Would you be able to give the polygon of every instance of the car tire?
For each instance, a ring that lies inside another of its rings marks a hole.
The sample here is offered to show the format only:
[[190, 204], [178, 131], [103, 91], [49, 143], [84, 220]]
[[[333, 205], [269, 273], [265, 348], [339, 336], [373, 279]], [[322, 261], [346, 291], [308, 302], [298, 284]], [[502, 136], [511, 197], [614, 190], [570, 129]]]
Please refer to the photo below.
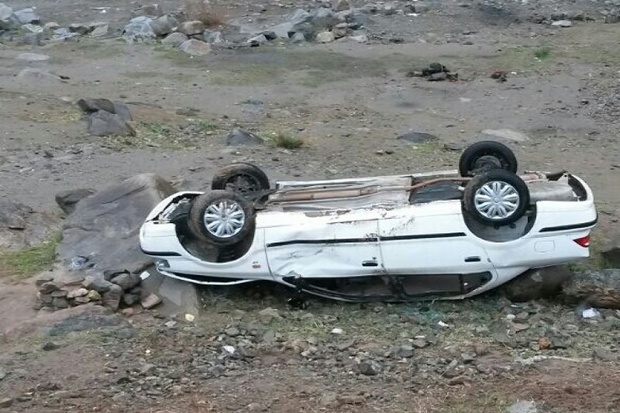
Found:
[[524, 215], [530, 202], [530, 194], [526, 183], [517, 175], [509, 171], [500, 169], [494, 169], [478, 175], [471, 179], [465, 188], [463, 196], [463, 209], [479, 222], [489, 225], [501, 226], [513, 224]]
[[245, 162], [236, 162], [221, 168], [217, 171], [212, 180], [211, 190], [230, 190], [239, 193], [245, 197], [247, 197], [258, 192], [270, 189], [270, 182], [265, 172], [255, 165]]
[[194, 201], [190, 210], [188, 222], [190, 230], [197, 238], [219, 246], [230, 246], [238, 243], [254, 233], [255, 219], [255, 212], [249, 202], [241, 195], [235, 192], [223, 190], [216, 190], [198, 196]]
[[510, 148], [500, 142], [492, 141], [480, 141], [471, 145], [464, 150], [459, 161], [459, 172], [462, 177], [470, 177], [494, 169], [501, 169], [509, 171], [513, 173], [517, 173], [518, 163], [515, 154]]

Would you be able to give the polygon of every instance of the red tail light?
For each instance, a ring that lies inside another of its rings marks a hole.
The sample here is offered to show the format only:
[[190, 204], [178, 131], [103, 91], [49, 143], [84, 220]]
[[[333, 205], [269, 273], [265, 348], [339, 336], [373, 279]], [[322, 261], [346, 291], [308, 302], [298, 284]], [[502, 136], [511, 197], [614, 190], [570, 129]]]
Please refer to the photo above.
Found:
[[574, 239], [574, 243], [575, 242], [582, 247], [586, 248], [590, 246], [590, 235], [587, 235], [587, 236], [576, 239]]

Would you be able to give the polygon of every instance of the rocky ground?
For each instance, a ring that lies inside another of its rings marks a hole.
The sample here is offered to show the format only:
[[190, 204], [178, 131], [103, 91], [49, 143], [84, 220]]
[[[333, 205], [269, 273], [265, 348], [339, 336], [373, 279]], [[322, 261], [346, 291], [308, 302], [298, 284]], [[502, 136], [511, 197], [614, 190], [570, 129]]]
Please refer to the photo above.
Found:
[[[617, 184], [620, 149], [618, 141], [620, 2], [547, 0], [468, 2], [449, 1], [379, 2], [244, 1], [181, 4], [166, 0], [157, 7], [139, 2], [36, 1], [0, 4], [0, 196], [3, 213], [0, 217], [0, 411], [57, 412], [73, 411], [132, 412], [308, 411], [369, 412], [614, 412], [620, 408], [619, 312], [615, 310], [543, 301], [512, 304], [497, 293], [464, 302], [411, 305], [355, 305], [312, 300], [308, 309], [295, 311], [285, 306], [288, 293], [267, 286], [202, 291], [202, 314], [165, 314], [137, 305], [116, 313], [92, 303], [54, 313], [36, 311], [34, 275], [52, 266], [65, 214], [56, 203], [56, 195], [67, 190], [95, 191], [140, 173], [157, 173], [181, 188], [207, 188], [215, 168], [237, 159], [255, 162], [274, 179], [339, 177], [453, 169], [463, 146], [484, 136], [507, 142], [517, 153], [521, 169], [569, 170], [585, 178], [594, 189], [601, 222], [594, 232], [593, 258], [579, 267], [618, 266], [613, 254], [600, 255], [618, 232], [620, 188]], [[418, 72], [438, 61], [448, 69], [425, 77]], [[86, 104], [79, 99], [109, 98], [116, 106]], [[102, 294], [117, 288], [106, 284]]]

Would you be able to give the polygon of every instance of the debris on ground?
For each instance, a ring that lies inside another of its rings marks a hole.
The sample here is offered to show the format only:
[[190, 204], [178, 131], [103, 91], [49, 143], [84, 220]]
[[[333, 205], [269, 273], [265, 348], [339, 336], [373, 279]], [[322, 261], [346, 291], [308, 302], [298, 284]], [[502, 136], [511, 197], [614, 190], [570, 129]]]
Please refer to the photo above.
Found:
[[425, 78], [429, 81], [442, 81], [446, 80], [451, 81], [458, 81], [458, 73], [450, 72], [447, 67], [440, 63], [434, 62], [436, 63], [432, 63], [427, 67], [423, 68], [420, 70], [411, 70], [407, 73], [407, 77], [421, 77]]

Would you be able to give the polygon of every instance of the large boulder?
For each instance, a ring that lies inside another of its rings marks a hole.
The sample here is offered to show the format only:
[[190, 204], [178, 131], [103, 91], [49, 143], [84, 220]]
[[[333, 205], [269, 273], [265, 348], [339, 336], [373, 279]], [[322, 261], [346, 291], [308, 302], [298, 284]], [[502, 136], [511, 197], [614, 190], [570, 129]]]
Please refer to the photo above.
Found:
[[507, 298], [514, 302], [524, 302], [534, 300], [551, 298], [557, 296], [562, 290], [562, 286], [566, 283], [573, 277], [573, 273], [567, 268], [563, 266], [557, 266], [531, 270], [510, 281], [500, 288]]
[[72, 263], [72, 267], [91, 268], [98, 273], [106, 270], [123, 268], [133, 273], [140, 272], [153, 262], [141, 252], [139, 246], [139, 230], [149, 212], [162, 200], [176, 191], [168, 181], [155, 174], [140, 174], [126, 180], [117, 185], [113, 185], [81, 200], [76, 204], [76, 208], [68, 218], [63, 231], [63, 239], [58, 249], [59, 254], [66, 264]]
[[565, 302], [572, 304], [586, 304], [596, 308], [620, 309], [620, 269], [606, 269], [597, 271], [588, 271], [583, 273], [577, 274], [562, 286], [562, 296]]
[[620, 267], [620, 234], [615, 234], [601, 249], [601, 253], [603, 257], [609, 264], [613, 266]]

